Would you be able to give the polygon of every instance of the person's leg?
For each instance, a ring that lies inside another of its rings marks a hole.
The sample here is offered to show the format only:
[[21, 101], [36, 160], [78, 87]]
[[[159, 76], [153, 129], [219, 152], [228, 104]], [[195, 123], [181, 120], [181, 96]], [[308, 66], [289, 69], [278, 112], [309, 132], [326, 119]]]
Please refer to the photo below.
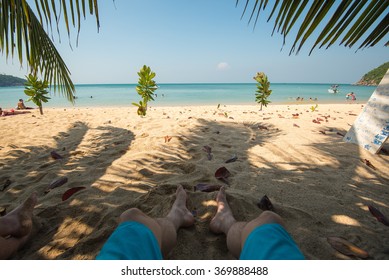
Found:
[[26, 235], [31, 231], [32, 227], [32, 220], [33, 210], [37, 202], [37, 194], [33, 193], [20, 205], [12, 211], [6, 215], [0, 218], [0, 236], [5, 237], [9, 235], [16, 237], [22, 237]]
[[28, 241], [29, 237], [29, 233], [28, 235], [18, 238], [13, 237], [9, 236], [9, 238], [0, 237], [0, 260], [5, 260], [9, 258], [11, 256]]
[[283, 221], [280, 216], [273, 212], [269, 211], [264, 211], [256, 218], [248, 222], [240, 222], [235, 219], [227, 201], [224, 186], [219, 192], [217, 196], [218, 207], [217, 212], [210, 225], [211, 230], [216, 233], [225, 233], [227, 236], [227, 246], [230, 251], [236, 258], [250, 260], [288, 260], [303, 260], [304, 256], [290, 235], [286, 230]]
[[156, 238], [161, 249], [163, 256], [166, 257], [175, 246], [177, 238], [177, 230], [182, 227], [187, 227], [194, 224], [194, 218], [191, 212], [187, 209], [186, 205], [187, 195], [182, 186], [179, 186], [176, 191], [176, 199], [170, 211], [166, 217], [162, 218], [157, 218], [155, 219], [148, 216], [140, 210], [136, 208], [129, 209], [122, 213], [120, 217], [120, 222], [133, 221], [143, 224], [151, 230]]
[[37, 202], [37, 198], [36, 193], [33, 193], [26, 201], [9, 213], [3, 217], [0, 217], [0, 259], [7, 259], [21, 247], [28, 239], [32, 229], [32, 220], [33, 210]]
[[226, 234], [227, 240], [227, 246], [234, 257], [239, 258], [247, 238], [253, 231], [255, 229], [266, 224], [276, 224], [284, 226], [284, 224], [281, 217], [275, 213], [270, 211], [265, 211], [256, 218], [249, 222], [239, 222], [234, 217], [231, 209], [227, 201], [224, 187], [222, 187], [219, 192], [216, 199], [218, 204], [217, 212], [210, 224], [210, 230], [215, 233], [222, 233]]

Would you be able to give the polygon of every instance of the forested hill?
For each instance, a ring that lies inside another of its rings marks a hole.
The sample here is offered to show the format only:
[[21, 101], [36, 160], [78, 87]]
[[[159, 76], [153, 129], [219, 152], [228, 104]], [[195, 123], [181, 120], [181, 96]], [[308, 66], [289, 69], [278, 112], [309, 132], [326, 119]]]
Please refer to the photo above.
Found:
[[380, 66], [370, 71], [364, 75], [361, 79], [361, 80], [356, 83], [358, 85], [368, 85], [377, 86], [380, 82], [385, 74], [389, 68], [389, 62], [386, 62]]
[[1, 87], [12, 86], [23, 86], [26, 81], [25, 79], [20, 78], [9, 75], [0, 74], [0, 85]]

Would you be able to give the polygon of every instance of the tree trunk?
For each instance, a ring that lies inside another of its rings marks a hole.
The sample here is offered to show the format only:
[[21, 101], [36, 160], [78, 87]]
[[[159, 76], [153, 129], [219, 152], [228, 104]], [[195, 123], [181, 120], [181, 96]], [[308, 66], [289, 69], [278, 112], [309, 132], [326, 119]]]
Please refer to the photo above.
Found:
[[39, 106], [40, 114], [43, 115], [43, 111], [42, 106]]

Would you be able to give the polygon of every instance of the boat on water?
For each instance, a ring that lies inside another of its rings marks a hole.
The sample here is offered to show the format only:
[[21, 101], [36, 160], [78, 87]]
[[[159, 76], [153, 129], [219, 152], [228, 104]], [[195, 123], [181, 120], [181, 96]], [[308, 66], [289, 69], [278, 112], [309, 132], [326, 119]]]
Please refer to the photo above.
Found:
[[328, 90], [329, 93], [333, 93], [334, 94], [339, 93], [338, 85], [332, 85]]

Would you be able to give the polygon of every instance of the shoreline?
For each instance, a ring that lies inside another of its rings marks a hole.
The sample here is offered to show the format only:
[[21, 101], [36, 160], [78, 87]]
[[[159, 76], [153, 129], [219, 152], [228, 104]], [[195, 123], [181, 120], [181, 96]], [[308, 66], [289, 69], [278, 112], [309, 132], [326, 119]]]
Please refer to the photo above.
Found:
[[[318, 106], [322, 105], [323, 106], [333, 105], [337, 106], [358, 105], [365, 105], [368, 101], [357, 101], [355, 102], [351, 101], [337, 102], [328, 101], [328, 102], [299, 101], [299, 102], [294, 101], [288, 102], [272, 102], [266, 107], [263, 106], [263, 112], [268, 108], [270, 109], [275, 106], [314, 106], [317, 104]], [[192, 104], [188, 105], [184, 104], [176, 104], [168, 105], [164, 104], [160, 105], [155, 105], [149, 102], [148, 108], [170, 108], [199, 107], [208, 107], [217, 109], [217, 106], [220, 104], [220, 107], [224, 106], [235, 107], [254, 107], [260, 109], [260, 104], [253, 103], [241, 104], [228, 104], [220, 103], [216, 104]], [[66, 106], [60, 107], [61, 106], [56, 107], [44, 106], [42, 110], [49, 109], [90, 109], [97, 108], [101, 109], [108, 108], [112, 109], [114, 108], [123, 109], [128, 108], [126, 109], [137, 108], [133, 105], [130, 104], [126, 105], [118, 105], [84, 106], [73, 106], [69, 105], [67, 108]], [[33, 108], [37, 110], [39, 108]]]

